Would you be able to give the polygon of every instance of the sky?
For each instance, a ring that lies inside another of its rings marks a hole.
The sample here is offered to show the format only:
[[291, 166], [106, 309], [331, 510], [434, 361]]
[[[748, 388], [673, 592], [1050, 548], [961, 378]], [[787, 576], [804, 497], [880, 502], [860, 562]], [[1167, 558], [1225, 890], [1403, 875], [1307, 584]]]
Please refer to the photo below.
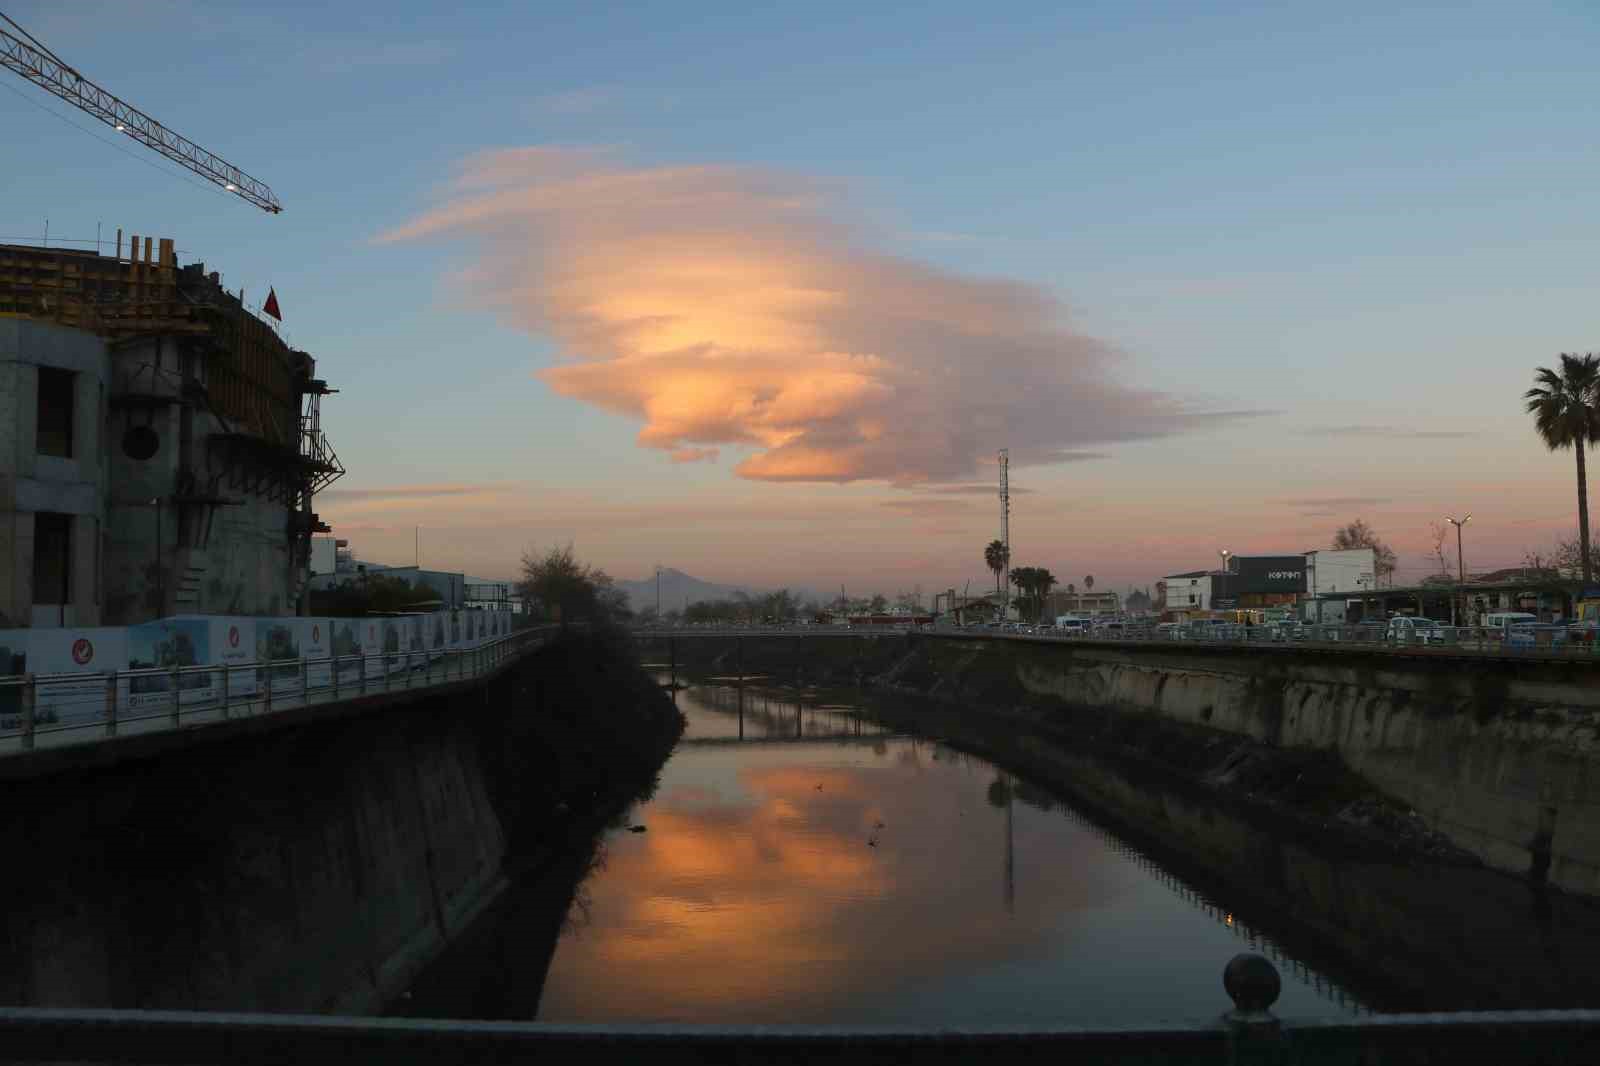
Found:
[[255, 306], [275, 288], [290, 342], [311, 352], [332, 387], [323, 422], [349, 474], [318, 498], [318, 512], [367, 560], [428, 566], [509, 577], [523, 552], [564, 543], [617, 577], [640, 578], [661, 563], [715, 582], [872, 592], [987, 585], [981, 548], [1000, 533], [994, 453], [1011, 449], [1013, 562], [1114, 589], [1213, 564], [1218, 552], [1281, 554], [1326, 546], [1338, 525], [1362, 517], [1398, 550], [1400, 582], [1436, 571], [1430, 522], [1467, 512], [1466, 568], [1513, 566], [1576, 531], [1574, 456], [1545, 450], [1519, 403], [1536, 367], [1600, 346], [1600, 150], [1593, 73], [1600, 9], [1589, 3], [1309, 4], [689, 4], [260, 4], [12, 0], [2, 9], [84, 74], [270, 185], [286, 208], [274, 217], [201, 183], [11, 75], [0, 81], [0, 241], [87, 240], [123, 232], [176, 238], [181, 262], [203, 260]]

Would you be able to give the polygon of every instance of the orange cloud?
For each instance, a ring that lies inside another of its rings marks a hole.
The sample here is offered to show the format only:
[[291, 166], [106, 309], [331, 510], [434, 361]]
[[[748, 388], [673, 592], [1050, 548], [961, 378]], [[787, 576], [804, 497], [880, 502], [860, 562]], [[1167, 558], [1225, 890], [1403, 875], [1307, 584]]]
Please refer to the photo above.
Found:
[[982, 457], [1009, 445], [1017, 462], [1079, 459], [1081, 446], [1179, 433], [1207, 416], [1166, 395], [1119, 385], [1112, 376], [1109, 347], [1068, 327], [1062, 307], [1042, 288], [1019, 282], [968, 278], [871, 249], [830, 215], [832, 191], [820, 182], [730, 166], [631, 168], [590, 150], [535, 147], [485, 153], [466, 162], [445, 204], [380, 238], [466, 237], [476, 244], [477, 262], [464, 281], [471, 294], [521, 328], [557, 341], [564, 361], [540, 375], [558, 393], [643, 420], [638, 442], [682, 461], [704, 458], [719, 445], [750, 449], [735, 470], [746, 478], [782, 481], [884, 480], [904, 484], [968, 478]]

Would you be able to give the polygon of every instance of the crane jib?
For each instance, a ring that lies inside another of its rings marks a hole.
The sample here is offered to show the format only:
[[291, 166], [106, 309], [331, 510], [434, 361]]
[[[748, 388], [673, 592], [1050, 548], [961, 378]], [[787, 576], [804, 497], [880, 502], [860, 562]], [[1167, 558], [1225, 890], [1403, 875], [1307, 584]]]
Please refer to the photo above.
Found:
[[0, 26], [0, 64], [63, 100], [221, 188], [270, 213], [282, 212], [282, 204], [269, 187], [234, 165], [167, 128], [158, 121], [85, 78], [49, 52]]

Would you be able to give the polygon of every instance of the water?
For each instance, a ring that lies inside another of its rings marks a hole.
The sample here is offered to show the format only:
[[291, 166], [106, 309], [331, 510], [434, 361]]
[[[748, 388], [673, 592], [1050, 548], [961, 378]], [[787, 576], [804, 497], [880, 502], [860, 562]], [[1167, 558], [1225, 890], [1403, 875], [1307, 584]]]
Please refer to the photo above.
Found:
[[655, 797], [631, 815], [647, 831], [616, 830], [604, 840], [604, 863], [582, 887], [545, 977], [537, 1018], [553, 1022], [817, 1023], [926, 1025], [1093, 1025], [1213, 1018], [1229, 1006], [1219, 982], [1222, 966], [1241, 949], [1276, 954], [1284, 981], [1280, 1016], [1334, 1016], [1362, 1009], [1349, 994], [1268, 944], [1227, 909], [1213, 904], [1049, 794], [983, 760], [921, 738], [891, 735], [844, 706], [747, 691], [709, 684], [677, 694], [689, 728], [665, 768]]

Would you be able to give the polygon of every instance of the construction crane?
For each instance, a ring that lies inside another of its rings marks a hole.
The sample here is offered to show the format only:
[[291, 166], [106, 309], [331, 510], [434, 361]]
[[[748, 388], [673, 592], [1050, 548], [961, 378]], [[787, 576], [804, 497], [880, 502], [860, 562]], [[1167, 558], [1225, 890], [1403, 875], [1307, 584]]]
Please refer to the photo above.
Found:
[[83, 77], [9, 17], [0, 11], [0, 29], [0, 64], [95, 118], [229, 192], [272, 214], [282, 212], [282, 205], [270, 188], [230, 163], [165, 127], [158, 121]]

